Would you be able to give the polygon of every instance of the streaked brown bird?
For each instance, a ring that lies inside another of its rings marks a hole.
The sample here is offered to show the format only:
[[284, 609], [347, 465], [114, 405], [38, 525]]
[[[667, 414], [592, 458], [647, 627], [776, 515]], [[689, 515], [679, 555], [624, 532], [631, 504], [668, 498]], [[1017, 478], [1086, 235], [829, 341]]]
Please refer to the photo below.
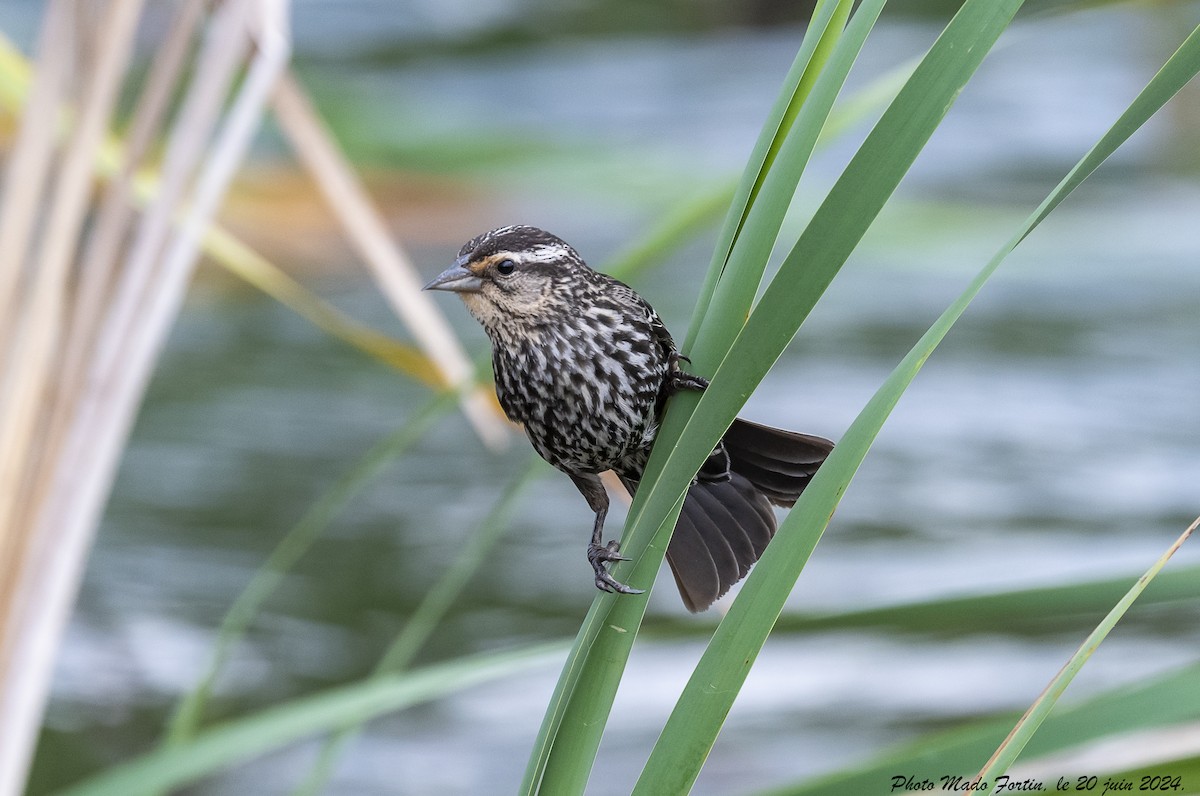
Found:
[[[464, 244], [455, 263], [425, 287], [456, 292], [490, 337], [497, 397], [509, 419], [522, 425], [537, 453], [572, 479], [596, 515], [587, 554], [599, 589], [628, 594], [641, 593], [613, 578], [605, 564], [622, 559], [617, 541], [603, 542], [603, 525], [610, 501], [598, 474], [613, 469], [632, 495], [640, 481], [667, 399], [678, 390], [705, 390], [708, 381], [680, 370], [681, 357], [672, 338], [652, 307], [626, 284], [589, 268], [573, 248], [555, 236], [532, 226], [507, 226], [488, 232]], [[760, 425], [737, 418], [692, 481], [666, 556], [687, 609], [703, 611], [742, 578], [762, 554], [778, 526], [771, 505], [791, 507], [834, 445], [826, 439]]]

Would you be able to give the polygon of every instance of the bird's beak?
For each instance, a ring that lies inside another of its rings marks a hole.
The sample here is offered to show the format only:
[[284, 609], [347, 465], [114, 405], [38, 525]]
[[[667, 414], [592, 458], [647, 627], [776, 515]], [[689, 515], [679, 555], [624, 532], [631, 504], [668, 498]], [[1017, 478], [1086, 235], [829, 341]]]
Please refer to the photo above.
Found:
[[444, 271], [423, 287], [424, 290], [441, 290], [468, 293], [480, 292], [484, 281], [467, 267], [467, 258], [461, 256], [452, 266]]

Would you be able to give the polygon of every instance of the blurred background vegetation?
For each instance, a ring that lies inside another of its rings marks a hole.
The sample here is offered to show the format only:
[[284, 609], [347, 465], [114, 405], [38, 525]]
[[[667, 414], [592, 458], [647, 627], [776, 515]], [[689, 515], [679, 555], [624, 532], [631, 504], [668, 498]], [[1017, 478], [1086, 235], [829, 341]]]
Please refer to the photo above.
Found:
[[[934, 731], [1026, 707], [1096, 621], [1197, 513], [1200, 466], [1200, 382], [1199, 95], [1190, 85], [1016, 253], [923, 372], [888, 424], [797, 587], [777, 637], [765, 647], [695, 792], [751, 792], [833, 772]], [[598, 269], [615, 263], [682, 336], [728, 193], [799, 43], [811, 3], [693, 1], [295, 2], [295, 70], [421, 272], [436, 275], [470, 236], [503, 223], [535, 223], [567, 239]], [[418, 416], [433, 398], [427, 386], [349, 346], [222, 270], [203, 264], [153, 379], [103, 522], [62, 651], [29, 792], [43, 794], [156, 745], [176, 703], [201, 677], [223, 616], [277, 544], [375, 445]], [[1200, 16], [1196, 2], [1091, 4], [1032, 2], [976, 76], [858, 252], [744, 413], [755, 420], [837, 438], [898, 359], [1053, 184], [1117, 116]], [[531, 461], [517, 435], [503, 452], [487, 450], [457, 412], [445, 411], [371, 479], [365, 475], [265, 603], [218, 677], [205, 720], [220, 719], [366, 674]], [[336, 761], [330, 793], [503, 793], [515, 787], [556, 674], [552, 666], [373, 722]], [[501, 541], [414, 659], [417, 664], [573, 634], [593, 595], [582, 547], [591, 520], [567, 479], [542, 478], [519, 494]], [[219, 215], [223, 224], [336, 307], [383, 334], [409, 339], [270, 120]], [[684, 613], [667, 579], [654, 595], [593, 776], [592, 793], [626, 793], [715, 620]], [[1185, 548], [1170, 568], [1182, 573], [1138, 605], [1071, 688], [1075, 701], [1195, 663], [1200, 631], [1200, 554]], [[930, 1], [891, 4], [850, 78], [850, 94], [923, 53], [957, 4]], [[238, 767], [194, 787], [196, 793], [287, 793], [304, 779], [321, 747], [310, 742]], [[819, 152], [802, 184], [790, 225], [807, 217], [883, 105], [879, 104]], [[0, 1], [0, 29], [29, 53], [41, 3]], [[1048, 773], [1099, 773], [1154, 762], [1155, 739], [1130, 758], [1049, 763]], [[476, 360], [486, 362], [486, 340], [459, 305], [442, 306]], [[1169, 727], [1176, 758], [1200, 755], [1200, 724]], [[155, 42], [156, 3], [139, 33], [147, 51]], [[651, 238], [674, 218], [686, 235]]]

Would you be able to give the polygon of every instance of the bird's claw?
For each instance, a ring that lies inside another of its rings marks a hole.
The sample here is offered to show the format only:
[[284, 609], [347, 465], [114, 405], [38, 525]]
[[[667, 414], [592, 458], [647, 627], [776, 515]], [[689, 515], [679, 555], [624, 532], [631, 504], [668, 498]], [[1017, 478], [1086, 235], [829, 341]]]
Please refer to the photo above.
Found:
[[615, 579], [605, 571], [599, 569], [595, 582], [596, 587], [600, 590], [611, 593], [617, 593], [631, 595], [644, 594], [644, 590], [636, 589], [621, 583]]
[[626, 561], [630, 559], [619, 554], [619, 542], [614, 540], [603, 546], [593, 544], [589, 545], [587, 556], [594, 569], [596, 587], [600, 590], [611, 593], [630, 594], [642, 594], [643, 590], [633, 588], [618, 581], [609, 574], [605, 566], [607, 562]]
[[625, 561], [630, 559], [619, 554], [620, 546], [618, 540], [611, 540], [605, 546], [593, 545], [589, 545], [588, 557], [595, 567], [596, 562]]
[[674, 351], [670, 356], [668, 373], [664, 385], [670, 395], [684, 390], [697, 391], [703, 391], [707, 388], [709, 383], [707, 379], [687, 373], [678, 367], [681, 360], [691, 364], [690, 359]]

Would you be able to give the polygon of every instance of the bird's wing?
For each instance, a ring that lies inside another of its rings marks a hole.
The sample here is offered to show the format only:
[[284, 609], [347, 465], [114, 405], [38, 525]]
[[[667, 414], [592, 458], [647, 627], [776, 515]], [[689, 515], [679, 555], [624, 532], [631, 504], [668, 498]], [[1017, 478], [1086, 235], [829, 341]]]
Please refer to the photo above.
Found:
[[670, 333], [656, 312], [648, 305], [646, 305], [649, 317], [650, 328], [655, 340], [660, 346], [664, 354], [667, 358], [671, 358], [678, 352], [674, 341]]

